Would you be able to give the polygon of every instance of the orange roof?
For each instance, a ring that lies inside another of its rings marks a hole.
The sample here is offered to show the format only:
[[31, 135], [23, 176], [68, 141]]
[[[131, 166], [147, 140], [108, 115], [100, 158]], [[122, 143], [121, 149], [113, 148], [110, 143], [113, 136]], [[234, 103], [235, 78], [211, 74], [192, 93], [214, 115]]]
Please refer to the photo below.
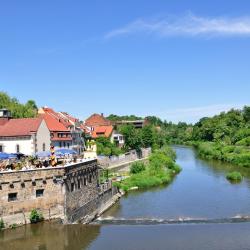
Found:
[[38, 129], [43, 119], [41, 118], [23, 118], [19, 119], [11, 119], [5, 124], [6, 125], [0, 126], [0, 136], [4, 136], [8, 137], [15, 136], [24, 136], [31, 135], [32, 132], [37, 132]]
[[69, 131], [64, 124], [63, 124], [56, 119], [52, 116], [50, 114], [44, 113], [46, 114], [42, 114], [41, 117], [43, 117], [47, 125], [49, 130], [52, 131]]
[[89, 134], [91, 133], [90, 129], [86, 126], [82, 124], [80, 124], [80, 128], [83, 132], [84, 130], [84, 133]]
[[102, 136], [107, 137], [107, 138], [111, 136], [113, 130], [113, 126], [109, 125], [110, 126], [98, 126], [93, 128], [92, 134], [92, 138], [96, 138]]
[[89, 118], [85, 120], [85, 125], [92, 127], [95, 126], [107, 126], [111, 125], [111, 122], [104, 117], [103, 115], [98, 114], [94, 114], [89, 117]]
[[40, 114], [43, 115], [45, 114], [50, 116], [54, 119], [58, 121], [58, 122], [63, 124], [66, 128], [68, 128], [72, 126], [72, 123], [68, 120], [70, 119], [64, 116], [64, 115], [54, 111], [53, 109], [47, 107], [43, 107], [42, 109], [43, 111], [44, 112]]

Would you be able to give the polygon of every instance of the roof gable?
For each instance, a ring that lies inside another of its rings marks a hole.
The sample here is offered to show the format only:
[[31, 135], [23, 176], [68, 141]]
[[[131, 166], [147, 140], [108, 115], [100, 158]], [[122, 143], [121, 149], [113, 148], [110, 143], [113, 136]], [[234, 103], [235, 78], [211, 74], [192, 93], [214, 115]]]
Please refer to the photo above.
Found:
[[93, 138], [98, 138], [96, 137], [102, 136], [107, 137], [107, 138], [111, 136], [113, 130], [113, 126], [109, 125], [110, 126], [98, 126], [93, 128], [92, 135]]
[[67, 127], [55, 118], [49, 114], [46, 113], [40, 116], [43, 117], [49, 130], [52, 131], [69, 131], [69, 129], [67, 129]]
[[23, 136], [27, 136], [33, 134], [31, 133], [36, 133], [43, 119], [41, 118], [23, 118], [19, 119], [10, 119], [5, 125], [1, 126], [0, 127], [0, 136], [6, 137]]
[[101, 115], [97, 114], [94, 114], [89, 117], [89, 118], [85, 120], [85, 125], [88, 126], [107, 126], [111, 125], [111, 122]]

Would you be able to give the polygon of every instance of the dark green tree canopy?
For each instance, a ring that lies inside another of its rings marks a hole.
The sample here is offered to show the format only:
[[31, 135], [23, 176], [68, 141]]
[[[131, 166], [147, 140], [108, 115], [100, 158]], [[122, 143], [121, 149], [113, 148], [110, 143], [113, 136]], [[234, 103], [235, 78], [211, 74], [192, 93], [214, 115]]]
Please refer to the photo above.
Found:
[[0, 109], [5, 108], [11, 111], [13, 118], [24, 118], [35, 117], [37, 114], [37, 106], [34, 100], [28, 100], [26, 104], [22, 104], [15, 98], [11, 98], [8, 94], [4, 92], [0, 92]]

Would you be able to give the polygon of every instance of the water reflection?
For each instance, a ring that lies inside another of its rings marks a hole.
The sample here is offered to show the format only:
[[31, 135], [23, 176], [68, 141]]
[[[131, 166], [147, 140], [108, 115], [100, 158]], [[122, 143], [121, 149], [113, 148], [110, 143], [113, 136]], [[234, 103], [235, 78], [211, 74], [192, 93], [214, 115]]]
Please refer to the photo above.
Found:
[[52, 249], [61, 250], [85, 249], [97, 238], [100, 233], [100, 226], [95, 225], [87, 226], [78, 224], [74, 225], [64, 225], [57, 223], [50, 223], [47, 222], [34, 225], [29, 225], [11, 230], [7, 230], [0, 233], [0, 249], [5, 249], [18, 250], [22, 249], [29, 250], [29, 249], [36, 250], [48, 250]]
[[194, 150], [188, 147], [175, 147], [177, 155], [177, 163], [182, 166], [183, 170], [181, 174], [176, 177], [173, 183], [166, 187], [162, 187], [148, 190], [142, 192], [140, 191], [131, 192], [128, 196], [123, 197], [120, 202], [109, 211], [105, 213], [103, 217], [128, 218], [152, 218], [175, 219], [180, 217], [201, 218], [219, 218], [232, 217], [238, 215], [250, 215], [250, 170], [237, 167], [245, 177], [243, 182], [235, 185], [229, 183], [225, 177], [226, 173], [237, 168], [229, 164], [221, 163], [217, 161], [205, 161], [198, 158]]
[[[241, 250], [250, 249], [250, 223], [201, 224], [165, 225], [118, 225], [71, 225], [62, 225], [58, 223], [44, 223], [35, 225], [30, 225], [12, 230], [0, 232], [0, 250], [17, 250], [21, 249], [30, 250], [76, 250], [80, 249], [99, 250], [149, 250], [153, 249], [164, 250], [171, 249], [184, 250]], [[183, 147], [175, 147], [178, 158], [178, 163], [182, 166], [183, 170], [170, 185], [155, 188], [144, 191], [137, 191], [130, 193], [103, 215], [104, 219], [110, 216], [117, 218], [160, 218], [169, 219], [182, 217], [201, 218], [225, 218], [234, 216], [237, 214], [250, 215], [250, 171], [246, 169], [239, 169], [245, 178], [241, 184], [233, 185], [226, 180], [225, 175], [228, 171], [234, 170], [235, 166], [214, 161], [204, 161], [196, 157], [194, 149]]]

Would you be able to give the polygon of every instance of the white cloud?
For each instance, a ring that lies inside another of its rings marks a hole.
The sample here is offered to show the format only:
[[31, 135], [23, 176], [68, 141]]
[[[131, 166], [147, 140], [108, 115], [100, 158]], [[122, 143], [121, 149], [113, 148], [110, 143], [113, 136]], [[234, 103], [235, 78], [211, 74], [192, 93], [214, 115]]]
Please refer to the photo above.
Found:
[[165, 119], [168, 121], [176, 122], [183, 121], [190, 123], [194, 123], [196, 122], [203, 117], [211, 117], [215, 115], [219, 114], [224, 111], [228, 111], [232, 109], [232, 108], [237, 109], [242, 109], [244, 105], [242, 104], [216, 104], [218, 105], [213, 105], [197, 107], [184, 108], [169, 110], [167, 110], [163, 112], [157, 114], [157, 116], [162, 117], [160, 118]]
[[117, 37], [124, 35], [139, 34], [139, 33], [156, 35], [161, 37], [176, 36], [178, 35], [191, 36], [250, 36], [250, 16], [234, 18], [220, 17], [211, 18], [207, 17], [196, 16], [191, 13], [180, 17], [169, 17], [155, 20], [151, 20], [139, 19], [126, 25], [126, 26], [108, 32], [105, 36], [106, 39]]

